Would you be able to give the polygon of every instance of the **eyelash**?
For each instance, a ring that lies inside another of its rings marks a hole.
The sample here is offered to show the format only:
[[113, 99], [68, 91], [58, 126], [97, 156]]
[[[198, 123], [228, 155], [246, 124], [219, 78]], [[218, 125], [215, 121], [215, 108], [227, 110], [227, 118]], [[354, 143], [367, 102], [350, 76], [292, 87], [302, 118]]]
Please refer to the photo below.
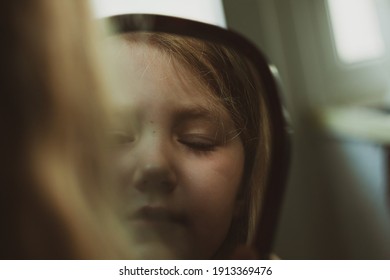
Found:
[[[211, 139], [211, 138], [199, 135], [189, 135], [178, 139], [178, 142], [184, 145], [194, 152], [200, 152], [205, 153], [214, 151], [218, 145], [218, 144], [215, 139]], [[115, 143], [119, 144], [120, 146], [125, 145], [131, 144], [134, 140], [134, 138], [133, 137], [120, 132], [115, 132], [111, 134], [115, 138]]]
[[211, 152], [215, 150], [217, 146], [217, 143], [213, 140], [206, 138], [197, 136], [195, 137], [190, 137], [193, 139], [180, 139], [177, 141], [186, 146], [192, 150], [198, 152]]

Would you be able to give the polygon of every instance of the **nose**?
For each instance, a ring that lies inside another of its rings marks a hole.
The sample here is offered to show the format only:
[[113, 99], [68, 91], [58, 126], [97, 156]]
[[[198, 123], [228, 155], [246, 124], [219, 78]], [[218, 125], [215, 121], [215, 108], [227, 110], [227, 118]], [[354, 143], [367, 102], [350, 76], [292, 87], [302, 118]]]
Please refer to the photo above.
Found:
[[173, 155], [168, 147], [169, 145], [158, 139], [155, 139], [146, 143], [140, 144], [136, 152], [136, 159], [135, 170], [133, 174], [133, 184], [135, 188], [142, 192], [167, 194], [171, 192], [175, 189], [177, 182], [176, 173], [174, 169]]

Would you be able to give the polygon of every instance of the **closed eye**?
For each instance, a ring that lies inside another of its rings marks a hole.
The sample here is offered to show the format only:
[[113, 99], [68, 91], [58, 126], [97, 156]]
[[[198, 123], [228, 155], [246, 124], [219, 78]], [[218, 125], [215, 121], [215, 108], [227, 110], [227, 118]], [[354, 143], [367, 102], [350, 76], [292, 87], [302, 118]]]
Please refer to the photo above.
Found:
[[178, 142], [186, 146], [192, 150], [206, 152], [210, 151], [214, 151], [218, 145], [218, 144], [215, 139], [206, 136], [200, 135], [185, 135], [178, 139]]

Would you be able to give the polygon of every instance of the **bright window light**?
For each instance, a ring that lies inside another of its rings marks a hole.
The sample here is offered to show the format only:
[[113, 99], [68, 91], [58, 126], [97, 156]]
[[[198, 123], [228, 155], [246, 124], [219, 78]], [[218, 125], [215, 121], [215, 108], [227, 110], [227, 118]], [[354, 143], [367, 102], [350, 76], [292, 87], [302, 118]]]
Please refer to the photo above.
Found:
[[328, 0], [329, 12], [333, 29], [333, 30], [337, 52], [341, 60], [345, 63], [355, 63], [380, 58], [385, 54], [385, 47], [380, 28], [380, 25], [375, 0]]
[[226, 22], [223, 7], [222, 0], [142, 0], [91, 0], [95, 13], [98, 18], [106, 17], [115, 15], [136, 13], [153, 14], [166, 15], [185, 18], [203, 22], [215, 25], [222, 27], [226, 27]]

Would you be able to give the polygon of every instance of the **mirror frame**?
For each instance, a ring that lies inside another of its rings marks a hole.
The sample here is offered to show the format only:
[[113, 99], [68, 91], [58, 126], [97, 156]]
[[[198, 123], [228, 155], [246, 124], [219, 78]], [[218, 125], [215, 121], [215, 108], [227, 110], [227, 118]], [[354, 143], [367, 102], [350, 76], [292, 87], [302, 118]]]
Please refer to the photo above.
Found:
[[256, 226], [255, 235], [252, 246], [256, 249], [259, 259], [269, 259], [275, 241], [278, 218], [280, 214], [283, 197], [285, 191], [290, 159], [290, 139], [289, 134], [290, 130], [283, 113], [284, 113], [281, 101], [281, 91], [280, 80], [275, 67], [269, 63], [264, 54], [252, 43], [237, 33], [232, 31], [208, 24], [185, 19], [168, 16], [148, 14], [125, 14], [106, 18], [114, 29], [114, 34], [145, 31], [152, 32], [161, 32], [192, 37], [225, 45], [233, 48], [244, 54], [252, 62], [254, 67], [259, 73], [265, 90], [264, 95], [265, 102], [269, 109], [271, 127], [272, 143], [270, 162], [270, 167], [267, 184], [265, 189], [259, 217]]

